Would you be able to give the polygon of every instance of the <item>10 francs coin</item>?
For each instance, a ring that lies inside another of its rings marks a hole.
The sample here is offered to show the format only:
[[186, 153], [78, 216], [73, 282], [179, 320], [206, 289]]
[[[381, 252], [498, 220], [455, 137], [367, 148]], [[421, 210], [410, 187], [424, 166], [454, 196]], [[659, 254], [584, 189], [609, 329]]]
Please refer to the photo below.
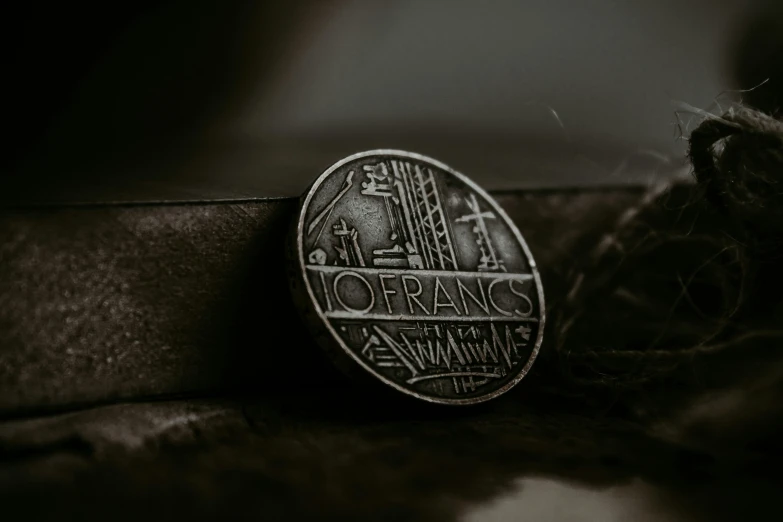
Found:
[[470, 179], [436, 160], [417, 154], [393, 150], [376, 150], [355, 154], [336, 163], [319, 176], [302, 198], [290, 241], [289, 266], [292, 293], [305, 322], [318, 343], [344, 370], [364, 372], [401, 392], [426, 401], [449, 404], [469, 404], [487, 401], [509, 390], [523, 378], [533, 364], [541, 344], [544, 325], [544, 298], [538, 270], [523, 237], [498, 204]]

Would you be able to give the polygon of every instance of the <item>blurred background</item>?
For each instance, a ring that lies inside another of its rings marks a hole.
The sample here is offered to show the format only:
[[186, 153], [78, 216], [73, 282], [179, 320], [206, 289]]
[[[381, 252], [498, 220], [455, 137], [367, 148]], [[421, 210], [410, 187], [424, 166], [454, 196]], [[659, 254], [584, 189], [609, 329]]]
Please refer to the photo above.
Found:
[[294, 0], [273, 2], [176, 0], [152, 2], [118, 1], [95, 5], [77, 2], [20, 3], [4, 16], [6, 43], [4, 117], [10, 135], [3, 158], [0, 197], [5, 203], [237, 198], [299, 195], [319, 172], [347, 154], [370, 148], [404, 148], [436, 157], [493, 189], [642, 183], [684, 173], [684, 141], [694, 108], [716, 111], [738, 97], [770, 111], [779, 108], [783, 51], [783, 8], [768, 0], [659, 0], [642, 2], [554, 0]]
[[[180, 201], [299, 196], [319, 173], [345, 155], [372, 148], [401, 148], [436, 157], [493, 190], [635, 185], [688, 176], [685, 138], [705, 111], [717, 112], [739, 100], [777, 115], [783, 102], [783, 2], [776, 0], [347, 0], [212, 1], [190, 0], [83, 2], [6, 2], [2, 19], [5, 146], [0, 158], [0, 207], [69, 203]], [[381, 428], [358, 428], [344, 415], [335, 418], [293, 400], [216, 416], [213, 409], [137, 404], [73, 419], [74, 430], [55, 416], [48, 425], [29, 418], [4, 449], [7, 466], [30, 466], [32, 480], [5, 473], [27, 496], [10, 494], [26, 509], [57, 510], [59, 506], [35, 493], [58, 482], [64, 505], [118, 514], [147, 508], [118, 485], [129, 484], [170, 498], [178, 510], [220, 506], [209, 485], [261, 509], [288, 504], [292, 497], [263, 476], [268, 470], [288, 481], [322, 465], [334, 475], [313, 475], [301, 509], [340, 505], [322, 497], [322, 476], [341, 480], [360, 495], [385, 481], [426, 496], [453, 487], [458, 493], [425, 497], [432, 506], [486, 496], [501, 482], [508, 494], [468, 514], [467, 520], [507, 520], [517, 511], [563, 518], [587, 516], [595, 520], [676, 520], [675, 511], [710, 514], [699, 520], [735, 519], [776, 505], [779, 484], [754, 484], [729, 467], [718, 484], [702, 481], [701, 454], [678, 453], [672, 463], [659, 457], [670, 450], [619, 435], [594, 442], [548, 426], [523, 428], [524, 451], [508, 435], [515, 410], [499, 408], [499, 424], [412, 425], [412, 436], [390, 445]], [[27, 332], [38, 344], [5, 351], [52, 379], [51, 389], [19, 370], [19, 381], [50, 391], [80, 372], [95, 378], [84, 389], [158, 389], [174, 374], [177, 390], [189, 383], [231, 378], [234, 364], [257, 371], [258, 345], [239, 341], [255, 332], [259, 302], [279, 304], [260, 291], [277, 256], [258, 264], [279, 233], [247, 229], [265, 220], [275, 228], [285, 214], [259, 211], [258, 219], [230, 219], [238, 210], [229, 205], [215, 213], [142, 209], [127, 222], [116, 212], [22, 212], [1, 223], [8, 238], [0, 255], [8, 270], [2, 325], [17, 345]], [[515, 216], [539, 215], [528, 237], [547, 256], [554, 296], [568, 281], [558, 259], [575, 258], [636, 196], [591, 202], [578, 195], [530, 205], [520, 199]], [[673, 466], [682, 481], [653, 487], [636, 479], [598, 491], [534, 476], [510, 485], [510, 475], [550, 466], [591, 479], [626, 481], [636, 465], [659, 482], [653, 471]], [[406, 458], [432, 451], [438, 477], [421, 471], [423, 482], [404, 479]], [[573, 453], [602, 451], [596, 476], [557, 455], [561, 444]], [[116, 438], [142, 458], [122, 458], [88, 472], [84, 462], [101, 462]], [[254, 436], [224, 453], [223, 438], [236, 420]], [[453, 448], [480, 448], [476, 441], [495, 438], [495, 443], [452, 468]], [[764, 379], [751, 389], [751, 414], [768, 402], [754, 399], [780, 380]], [[272, 452], [291, 459], [291, 470], [264, 466]], [[313, 431], [341, 456], [331, 465], [331, 451], [312, 450]], [[197, 454], [171, 452], [181, 432], [183, 445], [196, 441]], [[466, 441], [444, 446], [442, 439], [466, 427]], [[37, 356], [35, 346], [51, 346], [52, 359]], [[721, 407], [742, 409], [730, 395]], [[690, 457], [695, 475], [680, 472]], [[256, 466], [264, 486], [249, 480]], [[584, 211], [559, 212], [565, 204]], [[698, 413], [697, 429], [710, 415]], [[346, 504], [354, 497], [332, 495]]]

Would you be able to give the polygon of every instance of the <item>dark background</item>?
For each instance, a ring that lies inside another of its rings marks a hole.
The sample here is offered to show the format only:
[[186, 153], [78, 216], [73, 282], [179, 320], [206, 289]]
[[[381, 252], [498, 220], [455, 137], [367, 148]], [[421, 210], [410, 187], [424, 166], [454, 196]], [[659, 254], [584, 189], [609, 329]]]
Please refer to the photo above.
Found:
[[690, 126], [687, 106], [714, 111], [741, 95], [730, 90], [749, 89], [769, 78], [768, 84], [742, 96], [771, 110], [778, 107], [782, 18], [776, 2], [760, 0], [621, 2], [462, 0], [218, 2], [172, 0], [161, 2], [17, 2], [5, 15], [4, 122], [8, 132], [2, 164], [4, 202], [45, 201], [185, 199], [297, 195], [319, 171], [346, 154], [373, 147], [407, 148], [437, 157], [494, 188], [647, 182], [679, 170], [684, 145], [679, 138]]
[[[0, 425], [0, 506], [13, 518], [204, 518], [253, 513], [260, 518], [358, 519], [463, 519], [720, 520], [763, 519], [777, 508], [779, 466], [764, 456], [749, 473], [736, 434], [766, 423], [779, 396], [747, 366], [756, 387], [738, 395], [729, 388], [711, 409], [692, 409], [651, 434], [598, 413], [584, 416], [582, 398], [558, 404], [548, 395], [546, 350], [525, 384], [483, 408], [447, 412], [380, 404], [372, 394], [349, 387], [315, 392], [292, 385], [259, 396], [212, 399], [182, 397], [273, 381], [257, 331], [295, 316], [270, 296], [285, 293], [280, 246], [293, 200], [210, 202], [214, 199], [297, 195], [327, 166], [349, 153], [373, 147], [400, 147], [428, 154], [458, 168], [489, 189], [637, 184], [688, 174], [684, 140], [704, 109], [717, 112], [738, 98], [776, 114], [780, 106], [783, 17], [776, 1], [598, 1], [344, 0], [260, 2], [34, 2], [8, 4], [3, 15], [3, 121], [7, 129], [1, 167], [0, 200], [3, 204], [207, 199], [209, 204], [111, 205], [4, 211], [0, 247], [0, 320], [5, 419]], [[642, 196], [642, 188], [495, 193], [524, 233], [542, 270], [549, 304], [566, 294], [570, 270]], [[705, 452], [705, 441], [727, 445], [720, 460]]]

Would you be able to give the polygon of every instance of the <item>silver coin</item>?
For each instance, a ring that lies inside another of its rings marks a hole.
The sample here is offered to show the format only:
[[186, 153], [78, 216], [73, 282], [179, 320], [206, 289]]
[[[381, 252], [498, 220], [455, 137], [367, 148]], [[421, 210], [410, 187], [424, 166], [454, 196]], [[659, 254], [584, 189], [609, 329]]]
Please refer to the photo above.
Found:
[[531, 368], [541, 345], [544, 326], [544, 297], [538, 270], [523, 237], [498, 204], [470, 179], [436, 160], [417, 154], [393, 150], [376, 150], [355, 154], [336, 163], [317, 178], [302, 199], [289, 242], [289, 268], [292, 293], [305, 323], [318, 342], [346, 372], [367, 374], [401, 392], [426, 401], [450, 404], [472, 404], [495, 398], [516, 385]]

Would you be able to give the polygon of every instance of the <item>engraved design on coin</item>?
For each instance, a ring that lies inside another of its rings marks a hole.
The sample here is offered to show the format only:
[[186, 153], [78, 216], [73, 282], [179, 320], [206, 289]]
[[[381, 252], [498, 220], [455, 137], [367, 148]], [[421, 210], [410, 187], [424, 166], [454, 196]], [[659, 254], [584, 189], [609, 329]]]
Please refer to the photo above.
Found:
[[380, 150], [356, 154], [333, 165], [316, 180], [302, 200], [291, 255], [295, 270], [292, 290], [315, 337], [334, 356], [344, 355], [377, 378], [400, 391], [431, 402], [465, 404], [486, 401], [508, 390], [528, 372], [541, 344], [544, 322], [542, 286], [535, 263], [520, 233], [494, 200], [469, 179], [433, 159], [403, 151]]

